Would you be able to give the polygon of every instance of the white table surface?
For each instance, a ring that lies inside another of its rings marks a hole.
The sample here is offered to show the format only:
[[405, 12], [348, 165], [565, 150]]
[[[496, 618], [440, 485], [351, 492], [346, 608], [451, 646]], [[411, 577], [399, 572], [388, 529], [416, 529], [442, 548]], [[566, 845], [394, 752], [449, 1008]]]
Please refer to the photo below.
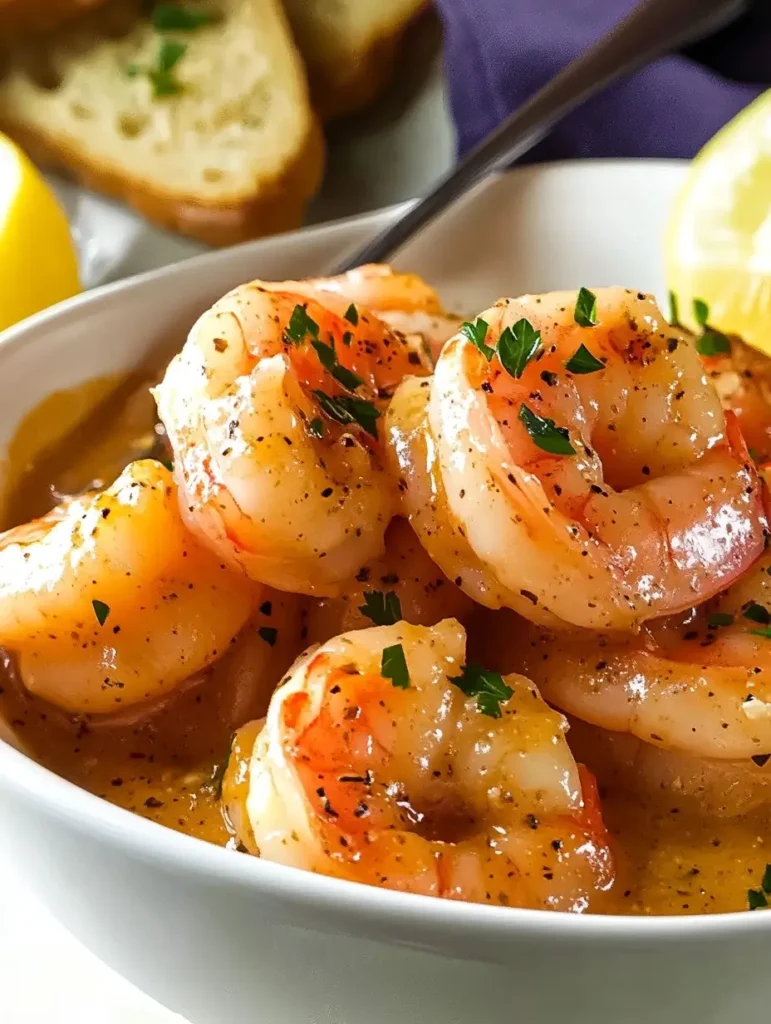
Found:
[[[70, 936], [14, 877], [13, 866], [0, 862], [0, 1024], [184, 1024], [181, 1017], [163, 1009], [101, 963]], [[394, 95], [347, 125], [332, 128], [327, 178], [321, 195], [314, 202], [309, 219], [317, 222], [388, 205], [424, 192], [452, 161], [452, 133], [445, 106], [439, 62], [432, 54], [431, 31], [424, 28], [410, 43], [407, 64], [418, 69], [419, 79], [406, 94], [403, 75]], [[111, 270], [93, 275], [95, 279], [133, 274], [188, 255], [197, 247], [150, 229], [118, 207], [65, 187], [61, 192], [71, 213], [84, 211], [89, 228], [94, 224], [106, 239], [127, 238], [120, 260], [106, 260]]]
[[0, 862], [2, 889], [0, 897], [0, 1021], [4, 1024], [184, 1024], [182, 1018], [162, 1008], [106, 967], [75, 941], [21, 885], [15, 877], [11, 866]]

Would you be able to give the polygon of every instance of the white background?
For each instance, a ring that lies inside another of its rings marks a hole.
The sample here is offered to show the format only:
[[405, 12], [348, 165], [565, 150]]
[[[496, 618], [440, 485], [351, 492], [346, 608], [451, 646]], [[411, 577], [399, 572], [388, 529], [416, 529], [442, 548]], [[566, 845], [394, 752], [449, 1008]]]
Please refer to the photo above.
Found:
[[4, 1024], [183, 1024], [182, 1018], [159, 1007], [103, 965], [84, 949], [21, 887], [10, 866], [0, 862], [2, 889], [0, 896], [0, 1021]]

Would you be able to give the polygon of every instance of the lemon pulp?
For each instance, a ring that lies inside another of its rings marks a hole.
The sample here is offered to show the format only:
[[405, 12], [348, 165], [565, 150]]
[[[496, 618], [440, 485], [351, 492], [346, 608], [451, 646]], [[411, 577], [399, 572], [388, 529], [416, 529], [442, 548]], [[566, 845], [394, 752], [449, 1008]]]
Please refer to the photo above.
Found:
[[66, 217], [56, 198], [32, 163], [17, 146], [4, 136], [0, 135], [0, 331], [34, 313], [75, 294], [80, 290], [76, 254]]
[[771, 354], [771, 92], [765, 92], [721, 130], [694, 159], [673, 211], [666, 240], [666, 267], [670, 286], [678, 297], [681, 319], [693, 327], [692, 300], [700, 298], [708, 302], [710, 323], [724, 332], [739, 334], [752, 345]]

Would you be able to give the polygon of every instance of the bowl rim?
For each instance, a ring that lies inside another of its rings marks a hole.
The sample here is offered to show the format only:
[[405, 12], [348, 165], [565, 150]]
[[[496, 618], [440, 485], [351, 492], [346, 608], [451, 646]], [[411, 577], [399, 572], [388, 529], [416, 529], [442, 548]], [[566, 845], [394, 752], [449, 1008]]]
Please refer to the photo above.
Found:
[[[710, 915], [644, 916], [558, 913], [453, 901], [394, 891], [325, 876], [233, 852], [176, 831], [105, 801], [52, 772], [0, 737], [0, 785], [35, 803], [40, 810], [102, 844], [116, 843], [136, 856], [177, 873], [190, 873], [209, 882], [237, 883], [256, 894], [270, 895], [291, 909], [310, 909], [334, 919], [342, 914], [351, 922], [384, 926], [408, 935], [428, 931], [462, 935], [467, 943], [475, 939], [504, 941], [515, 935], [549, 939], [642, 942], [717, 941], [771, 931], [771, 916], [740, 911]], [[29, 336], [78, 319], [90, 306], [110, 306], [156, 280], [177, 281], [201, 268], [233, 262], [276, 243], [275, 237], [206, 253], [95, 288], [41, 312], [0, 334], [0, 350], [3, 354], [23, 344]], [[621, 173], [645, 167], [646, 173], [671, 173], [674, 167], [682, 168], [686, 161], [606, 159], [566, 161], [514, 169], [505, 174], [538, 176], [557, 173]], [[354, 226], [375, 229], [413, 204], [409, 202], [280, 235], [282, 245], [296, 240], [344, 235]]]

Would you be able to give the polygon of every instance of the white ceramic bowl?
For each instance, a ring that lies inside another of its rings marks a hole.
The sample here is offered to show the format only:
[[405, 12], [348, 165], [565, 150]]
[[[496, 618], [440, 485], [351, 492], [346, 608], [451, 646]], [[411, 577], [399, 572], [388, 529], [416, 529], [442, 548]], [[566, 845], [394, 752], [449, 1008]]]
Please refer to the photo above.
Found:
[[[0, 741], [0, 841], [29, 885], [79, 939], [134, 983], [197, 1024], [250, 1021], [272, 1024], [527, 1024], [687, 1024], [724, 1024], [746, 1016], [766, 1017], [771, 913], [660, 919], [577, 917], [432, 900], [326, 879], [209, 846], [118, 809], [72, 786]], [[595, 162], [518, 171], [494, 181], [441, 221], [398, 262], [425, 274], [441, 290], [449, 307], [475, 312], [501, 294], [616, 283], [662, 293], [659, 251], [662, 226], [684, 169], [680, 164]], [[80, 297], [22, 324], [0, 339], [0, 450], [7, 444], [21, 416], [53, 390], [133, 366], [160, 337], [176, 331], [181, 339], [196, 314], [228, 288], [253, 276], [285, 277], [317, 272], [395, 215], [386, 212], [202, 257]]]

